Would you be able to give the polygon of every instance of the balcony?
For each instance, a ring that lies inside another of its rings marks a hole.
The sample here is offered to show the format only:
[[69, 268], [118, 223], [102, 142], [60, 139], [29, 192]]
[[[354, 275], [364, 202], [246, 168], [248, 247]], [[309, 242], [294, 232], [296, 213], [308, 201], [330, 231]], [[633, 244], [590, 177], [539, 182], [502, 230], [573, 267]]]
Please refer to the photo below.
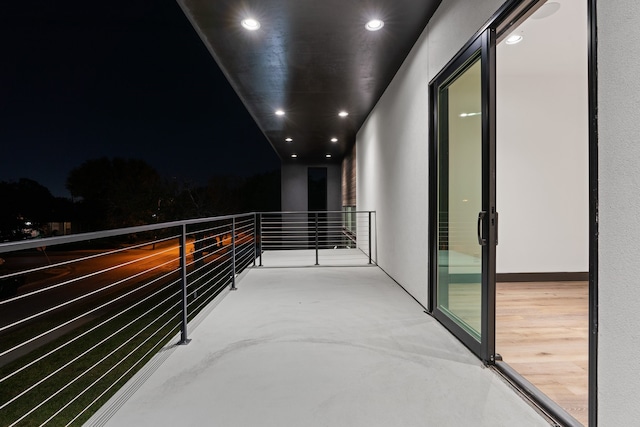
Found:
[[[549, 423], [522, 399], [496, 372], [484, 366], [375, 264], [375, 214], [366, 212], [352, 222], [340, 215], [279, 214], [273, 222], [258, 214], [216, 218], [2, 245], [0, 251], [25, 263], [37, 253], [28, 249], [74, 244], [146, 233], [156, 237], [118, 249], [70, 250], [50, 251], [48, 264], [1, 275], [5, 278], [27, 277], [17, 293], [0, 301], [3, 310], [0, 388], [3, 425], [188, 425], [263, 426], [304, 425], [387, 426], [391, 425], [488, 426], [543, 426]], [[58, 299], [60, 288], [72, 288], [65, 300]], [[24, 311], [10, 308], [21, 303]]]

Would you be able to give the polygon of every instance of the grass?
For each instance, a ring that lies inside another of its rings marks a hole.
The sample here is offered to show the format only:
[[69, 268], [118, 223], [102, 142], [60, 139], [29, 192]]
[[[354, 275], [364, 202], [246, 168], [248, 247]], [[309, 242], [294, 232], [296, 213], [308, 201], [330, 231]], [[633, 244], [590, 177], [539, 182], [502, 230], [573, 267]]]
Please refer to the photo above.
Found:
[[[117, 316], [111, 311], [40, 347], [23, 357], [0, 368], [0, 378], [16, 373], [0, 383], [0, 407], [13, 400], [0, 410], [0, 425], [39, 426], [45, 422], [49, 425], [82, 425], [159, 350], [164, 346], [179, 332], [181, 319], [180, 285], [171, 285], [137, 306], [122, 307]], [[193, 318], [209, 302], [229, 284], [229, 260], [214, 264], [198, 273], [192, 273], [189, 282], [189, 319]], [[32, 336], [34, 327], [26, 327], [13, 332], [7, 342], [18, 342]], [[78, 339], [24, 369], [27, 365], [74, 338]], [[60, 321], [60, 316], [54, 315], [44, 321], [46, 327]], [[113, 319], [101, 325], [110, 315]], [[43, 324], [35, 329], [42, 330]]]

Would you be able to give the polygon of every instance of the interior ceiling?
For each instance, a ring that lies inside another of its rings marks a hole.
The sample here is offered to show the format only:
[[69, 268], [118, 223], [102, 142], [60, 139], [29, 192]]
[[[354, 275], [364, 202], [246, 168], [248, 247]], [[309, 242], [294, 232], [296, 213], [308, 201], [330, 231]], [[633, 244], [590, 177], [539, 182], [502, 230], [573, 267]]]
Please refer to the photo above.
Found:
[[[340, 161], [355, 142], [356, 133], [390, 82], [438, 6], [441, 0], [244, 0], [177, 0], [243, 102], [283, 162], [323, 163]], [[257, 19], [261, 25], [257, 31], [244, 30], [240, 21], [249, 17]], [[384, 28], [374, 32], [365, 30], [365, 23], [374, 18], [384, 20]], [[346, 119], [338, 116], [339, 111], [348, 111]], [[285, 112], [284, 117], [274, 114], [279, 108]]]
[[[510, 75], [518, 76], [527, 75], [545, 76], [566, 75], [584, 80], [586, 85], [588, 34], [587, 3], [583, 1], [567, 0], [553, 0], [545, 3], [530, 17], [516, 28], [510, 29], [509, 34], [521, 35], [523, 39], [519, 44], [507, 45], [504, 40], [497, 46], [498, 77]], [[575, 48], [582, 45], [583, 49]]]

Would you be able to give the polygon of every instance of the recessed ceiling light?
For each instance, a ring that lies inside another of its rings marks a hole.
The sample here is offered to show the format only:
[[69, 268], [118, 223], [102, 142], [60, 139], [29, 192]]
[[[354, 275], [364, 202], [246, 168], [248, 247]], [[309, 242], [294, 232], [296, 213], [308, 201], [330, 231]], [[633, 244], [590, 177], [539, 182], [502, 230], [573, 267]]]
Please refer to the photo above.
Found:
[[345, 111], [340, 111], [338, 115], [341, 117], [346, 117], [350, 114], [349, 113]]
[[290, 138], [286, 138], [285, 141], [288, 142], [292, 142], [293, 140], [293, 139], [289, 137]]
[[331, 142], [335, 143], [338, 142], [338, 138], [334, 138], [336, 137], [332, 138], [331, 137]]
[[330, 158], [333, 156], [330, 154], [326, 154], [325, 158], [326, 156], [326, 158]]
[[293, 158], [297, 158], [298, 157], [297, 154], [291, 154], [292, 159]]
[[366, 29], [370, 31], [377, 31], [384, 27], [384, 23], [382, 20], [378, 19], [371, 19], [365, 26]]
[[506, 44], [512, 45], [515, 44], [519, 43], [523, 40], [523, 36], [519, 35], [510, 35], [506, 40]]
[[246, 29], [250, 31], [254, 31], [259, 29], [261, 25], [260, 22], [255, 19], [251, 18], [246, 18], [241, 21], [241, 25]]
[[284, 116], [285, 114], [286, 113], [282, 110], [277, 110], [276, 109], [275, 114], [279, 116]]

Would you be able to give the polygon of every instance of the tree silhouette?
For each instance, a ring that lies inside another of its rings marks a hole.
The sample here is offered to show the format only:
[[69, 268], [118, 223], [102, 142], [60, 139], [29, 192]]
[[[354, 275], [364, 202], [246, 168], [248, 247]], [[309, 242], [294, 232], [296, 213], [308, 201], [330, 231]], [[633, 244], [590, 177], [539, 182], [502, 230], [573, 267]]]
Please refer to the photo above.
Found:
[[158, 205], [164, 194], [162, 179], [155, 169], [140, 159], [104, 158], [89, 160], [70, 172], [66, 185], [74, 198], [81, 198], [78, 202], [80, 206], [81, 216], [86, 226], [90, 229], [119, 228], [147, 224], [156, 220], [153, 214], [157, 214]]
[[[42, 233], [47, 233], [45, 225], [47, 222], [60, 221], [71, 221], [73, 217], [72, 206], [69, 200], [52, 196], [48, 189], [34, 180], [22, 178], [15, 182], [0, 182], [0, 241], [9, 240], [18, 240], [29, 236], [25, 232], [26, 228], [38, 230]], [[26, 222], [31, 223], [27, 228]]]

